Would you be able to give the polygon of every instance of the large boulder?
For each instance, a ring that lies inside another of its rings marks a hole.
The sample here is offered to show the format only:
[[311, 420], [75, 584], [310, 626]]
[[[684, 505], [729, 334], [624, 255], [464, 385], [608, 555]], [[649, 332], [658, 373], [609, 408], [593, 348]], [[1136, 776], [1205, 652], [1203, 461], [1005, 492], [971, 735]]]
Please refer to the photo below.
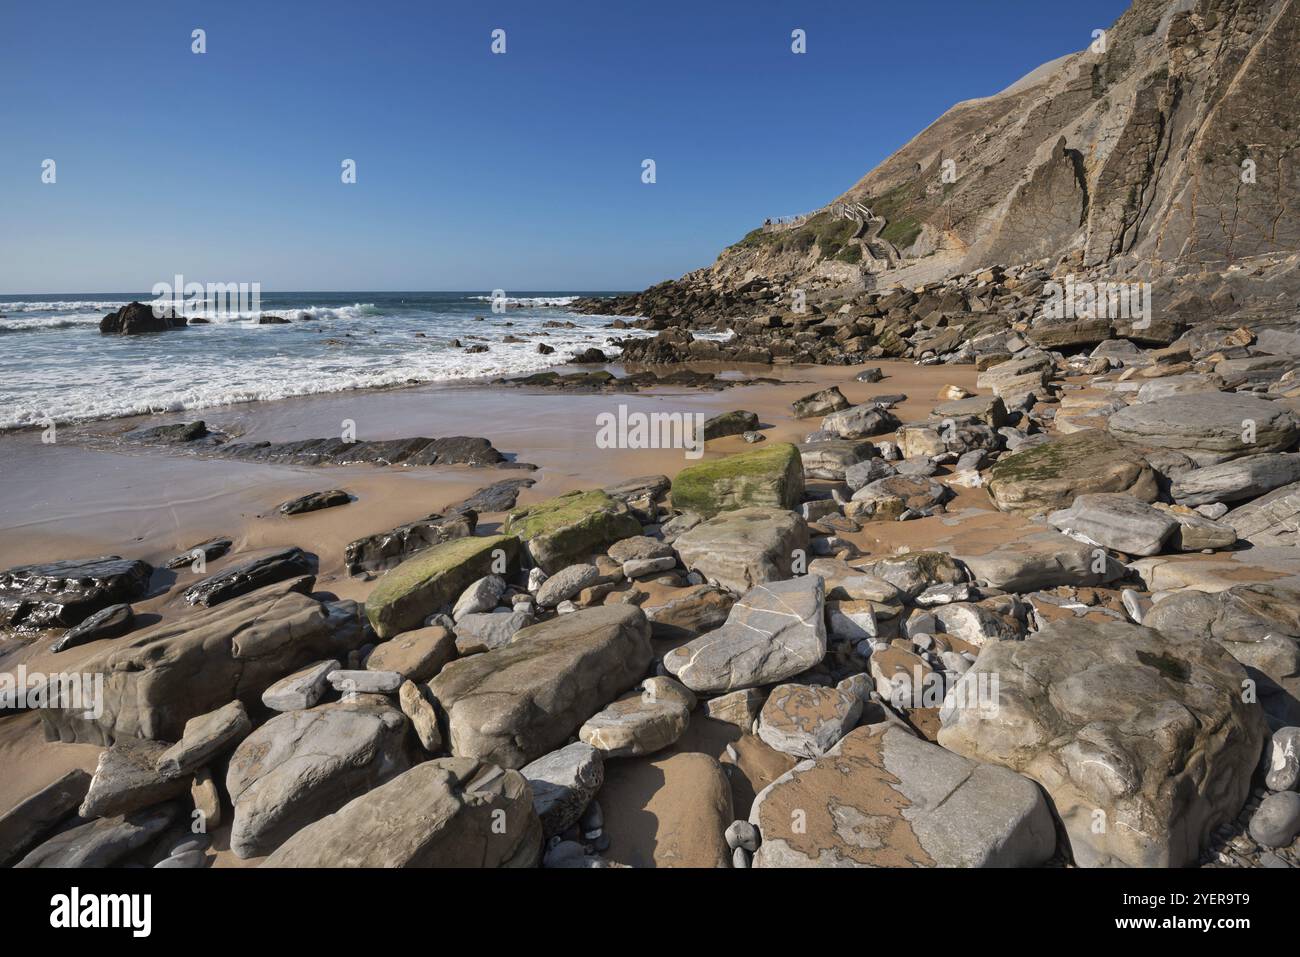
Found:
[[1133, 555], [1148, 556], [1158, 554], [1180, 525], [1170, 514], [1124, 494], [1098, 493], [1078, 495], [1068, 508], [1050, 513], [1047, 517], [1048, 524], [1064, 532], [1084, 538], [1099, 545]]
[[0, 816], [0, 867], [8, 867], [58, 825], [74, 813], [88, 792], [92, 779], [86, 771], [78, 768], [69, 771], [35, 793], [28, 796]]
[[752, 411], [738, 410], [719, 414], [708, 419], [704, 424], [704, 437], [706, 441], [759, 429], [759, 416]]
[[527, 780], [518, 772], [467, 758], [448, 757], [419, 764], [296, 833], [265, 860], [263, 867], [391, 868], [396, 867], [470, 868], [533, 867], [540, 860], [542, 833]]
[[35, 564], [11, 568], [0, 573], [0, 626], [21, 629], [69, 628], [82, 622], [95, 613], [114, 605], [133, 601], [145, 595], [153, 568], [146, 562], [110, 555], [95, 558]]
[[1197, 638], [1179, 638], [1127, 623], [1063, 619], [1051, 623], [1022, 642], [994, 642], [984, 646], [975, 665], [963, 675], [944, 703], [938, 740], [945, 748], [974, 759], [1005, 765], [1038, 781], [1047, 791], [1070, 837], [1075, 861], [1082, 866], [1176, 867], [1195, 863], [1213, 831], [1236, 817], [1244, 802], [1267, 734], [1260, 706], [1242, 699], [1246, 671], [1215, 643]]
[[793, 573], [796, 550], [806, 553], [809, 541], [807, 525], [801, 517], [792, 512], [776, 508], [754, 507], [721, 513], [678, 536], [673, 544], [683, 565], [739, 595], [755, 585], [790, 577]]
[[1202, 466], [1260, 453], [1289, 451], [1300, 437], [1300, 419], [1284, 404], [1246, 394], [1202, 392], [1175, 396], [1133, 405], [1114, 414], [1107, 423], [1110, 434], [1118, 439], [1139, 445], [1172, 449], [1185, 453]]
[[755, 867], [1014, 867], [1040, 865], [1053, 854], [1056, 841], [1053, 819], [1041, 792], [1032, 781], [1004, 768], [964, 758], [919, 738], [893, 723], [884, 723], [852, 730], [825, 756], [803, 761], [759, 792], [748, 819], [760, 831], [763, 841], [753, 861]]
[[792, 410], [796, 418], [809, 418], [823, 416], [845, 409], [849, 408], [850, 404], [837, 387], [834, 386], [803, 397], [792, 403]]
[[480, 537], [457, 538], [425, 549], [384, 574], [366, 599], [366, 615], [379, 638], [390, 638], [399, 633], [419, 628], [430, 615], [450, 606], [471, 583], [489, 574], [505, 574], [518, 567], [519, 540], [511, 534]]
[[562, 833], [578, 821], [604, 781], [604, 757], [600, 751], [580, 740], [549, 753], [525, 765], [520, 771], [532, 788], [534, 809], [540, 818], [546, 840]]
[[825, 657], [827, 639], [824, 615], [824, 584], [819, 575], [810, 575], [754, 586], [733, 606], [724, 625], [693, 640], [663, 656], [664, 668], [694, 692], [719, 693], [782, 681], [816, 665]]
[[681, 470], [672, 484], [672, 504], [679, 509], [693, 511], [707, 518], [720, 512], [753, 506], [766, 506], [791, 510], [802, 500], [804, 489], [804, 473], [798, 449], [790, 443], [770, 443], [758, 449], [692, 465]]
[[1021, 593], [1066, 586], [1094, 586], [1120, 579], [1125, 573], [1125, 567], [1099, 547], [1086, 544], [1054, 531], [1028, 533], [1015, 542], [999, 546], [984, 554], [961, 556], [972, 575], [996, 588]]
[[258, 704], [262, 692], [286, 675], [314, 661], [342, 658], [361, 645], [364, 637], [358, 606], [352, 601], [320, 602], [295, 590], [300, 585], [284, 581], [184, 617], [147, 628], [79, 664], [81, 673], [103, 676], [102, 710], [93, 716], [78, 708], [47, 708], [40, 712], [48, 739], [109, 745], [119, 737], [179, 741], [189, 720], [238, 699], [251, 708]]
[[821, 423], [821, 430], [832, 432], [845, 439], [858, 439], [893, 432], [900, 424], [900, 420], [885, 408], [873, 402], [855, 406], [832, 413], [824, 417]]
[[523, 541], [532, 561], [550, 575], [570, 565], [581, 563], [618, 540], [642, 534], [641, 526], [625, 503], [602, 490], [576, 491], [510, 512], [503, 530]]
[[1300, 480], [1300, 454], [1265, 453], [1247, 456], [1228, 462], [1188, 471], [1177, 477], [1171, 485], [1170, 493], [1175, 502], [1192, 507], [1216, 502], [1229, 503], [1252, 499], [1278, 488]]
[[503, 767], [518, 768], [564, 744], [586, 720], [643, 677], [651, 659], [650, 626], [637, 606], [615, 605], [580, 610], [521, 630], [508, 645], [449, 663], [428, 687], [447, 719], [452, 754], [488, 760]]
[[1083, 430], [1053, 439], [1003, 456], [988, 472], [986, 483], [990, 496], [1000, 510], [1035, 514], [1068, 506], [1077, 495], [1085, 493], [1122, 492], [1142, 502], [1154, 502], [1159, 494], [1155, 473], [1140, 454], [1098, 430]]
[[104, 316], [99, 325], [100, 334], [134, 335], [166, 331], [175, 328], [185, 327], [188, 323], [187, 318], [177, 314], [171, 309], [147, 305], [134, 301]]
[[242, 859], [271, 852], [298, 831], [409, 768], [411, 762], [406, 749], [408, 719], [393, 706], [357, 706], [343, 701], [308, 709], [278, 714], [243, 740], [230, 757], [225, 785], [234, 809], [230, 837], [230, 848]]

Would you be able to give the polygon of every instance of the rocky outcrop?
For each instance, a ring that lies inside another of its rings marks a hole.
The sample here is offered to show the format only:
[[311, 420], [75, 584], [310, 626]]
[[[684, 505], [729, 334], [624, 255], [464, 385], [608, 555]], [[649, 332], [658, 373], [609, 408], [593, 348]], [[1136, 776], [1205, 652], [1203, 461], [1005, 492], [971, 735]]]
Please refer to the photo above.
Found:
[[1182, 452], [1201, 465], [1211, 465], [1249, 455], [1289, 451], [1300, 438], [1300, 418], [1283, 404], [1245, 394], [1217, 392], [1203, 392], [1171, 397], [1132, 405], [1112, 415], [1107, 426], [1111, 435], [1125, 442]]
[[803, 761], [765, 788], [755, 799], [749, 819], [763, 837], [754, 861], [754, 867], [1007, 867], [1040, 865], [1051, 857], [1057, 843], [1052, 817], [1039, 789], [1028, 779], [993, 764], [970, 760], [920, 739], [898, 726], [886, 723], [853, 730], [825, 756]]
[[1004, 455], [989, 471], [986, 483], [991, 498], [1000, 510], [1037, 513], [1069, 506], [1077, 495], [1084, 493], [1122, 492], [1141, 502], [1152, 502], [1157, 498], [1158, 486], [1154, 472], [1143, 457], [1100, 431], [1086, 430], [1053, 438], [1049, 441]]
[[506, 768], [519, 768], [561, 745], [591, 716], [642, 678], [650, 662], [649, 625], [639, 607], [623, 605], [583, 609], [524, 629], [506, 646], [448, 663], [428, 687], [446, 718], [452, 754], [489, 761]]
[[253, 556], [226, 568], [186, 589], [183, 596], [189, 604], [210, 607], [274, 583], [313, 574], [315, 564], [299, 547], [288, 547]]
[[477, 523], [477, 512], [467, 508], [445, 517], [435, 513], [415, 522], [405, 524], [390, 530], [369, 535], [348, 544], [345, 550], [345, 565], [350, 576], [381, 572], [394, 567], [421, 550], [454, 539], [473, 536]]
[[1023, 641], [987, 643], [944, 704], [939, 744], [972, 759], [1004, 765], [1036, 780], [1048, 793], [1068, 833], [1075, 861], [1083, 866], [1177, 867], [1195, 863], [1214, 829], [1235, 818], [1244, 803], [1266, 736], [1263, 714], [1258, 705], [1242, 700], [1243, 668], [1214, 643], [1196, 638], [1178, 638], [1132, 624], [1057, 620]]
[[143, 561], [124, 559], [113, 555], [90, 559], [61, 561], [16, 567], [0, 573], [0, 626], [23, 629], [70, 628], [109, 606], [133, 601], [144, 596], [153, 568]]
[[296, 832], [409, 768], [410, 760], [406, 748], [408, 719], [392, 706], [354, 706], [345, 702], [279, 714], [248, 736], [231, 755], [225, 783], [234, 809], [230, 837], [230, 848], [241, 858], [264, 855], [278, 847]]
[[79, 664], [80, 672], [103, 676], [102, 714], [88, 716], [84, 708], [46, 708], [41, 713], [47, 737], [56, 740], [111, 744], [115, 739], [140, 737], [166, 741], [180, 740], [187, 721], [238, 699], [252, 708], [269, 685], [309, 662], [345, 656], [364, 640], [355, 602], [321, 602], [298, 592], [294, 583], [279, 583], [190, 615], [147, 628]]
[[451, 757], [422, 763], [346, 804], [338, 810], [298, 831], [263, 862], [263, 867], [389, 868], [396, 867], [470, 868], [537, 866], [541, 853], [542, 829], [532, 804], [532, 794], [525, 778], [518, 772], [466, 758]]
[[166, 331], [175, 328], [184, 328], [187, 324], [187, 318], [177, 315], [170, 309], [151, 306], [134, 301], [108, 314], [100, 321], [99, 330], [101, 334], [132, 335]]

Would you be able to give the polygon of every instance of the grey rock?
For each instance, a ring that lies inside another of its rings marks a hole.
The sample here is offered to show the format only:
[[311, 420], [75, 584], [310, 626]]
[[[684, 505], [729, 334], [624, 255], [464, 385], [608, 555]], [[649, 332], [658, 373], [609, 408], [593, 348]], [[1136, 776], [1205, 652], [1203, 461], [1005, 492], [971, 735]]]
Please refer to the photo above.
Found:
[[1171, 495], [1180, 505], [1195, 506], [1218, 502], [1227, 503], [1247, 500], [1300, 480], [1300, 454], [1267, 453], [1259, 455], [1249, 455], [1232, 461], [1193, 470], [1182, 475], [1171, 486]]
[[57, 653], [95, 641], [119, 637], [131, 630], [134, 623], [134, 613], [129, 604], [114, 604], [93, 614], [77, 625], [71, 628], [50, 647], [50, 651]]
[[674, 544], [682, 565], [739, 594], [759, 584], [790, 577], [796, 550], [808, 548], [808, 532], [806, 524], [798, 515], [781, 509], [754, 507], [724, 512], [678, 536]]
[[1080, 494], [1069, 508], [1050, 513], [1047, 518], [1048, 523], [1061, 531], [1081, 536], [1090, 542], [1130, 554], [1144, 556], [1158, 554], [1178, 527], [1178, 523], [1167, 513], [1126, 495], [1110, 493]]
[[395, 671], [357, 670], [339, 669], [331, 671], [327, 677], [329, 684], [337, 691], [348, 693], [372, 693], [385, 694], [398, 691], [404, 679], [403, 675]]
[[1182, 451], [1203, 466], [1255, 454], [1290, 450], [1300, 436], [1300, 421], [1285, 405], [1245, 394], [1197, 392], [1133, 405], [1113, 415], [1108, 422], [1108, 431], [1121, 441]]
[[157, 766], [159, 771], [167, 775], [177, 775], [191, 773], [207, 763], [214, 757], [236, 744], [253, 729], [243, 702], [236, 700], [210, 713], [194, 717], [187, 721], [181, 739], [159, 756]]
[[813, 758], [821, 756], [853, 728], [862, 710], [863, 702], [860, 697], [838, 689], [799, 684], [781, 684], [772, 689], [760, 712], [758, 722], [758, 736], [772, 748], [799, 758]]
[[699, 692], [723, 692], [781, 681], [820, 663], [826, 652], [826, 630], [824, 616], [824, 586], [820, 576], [811, 575], [791, 580], [758, 585], [750, 590], [733, 606], [724, 625], [666, 654], [663, 667], [691, 690]]
[[299, 547], [289, 547], [264, 553], [234, 564], [186, 589], [182, 596], [188, 604], [210, 607], [251, 592], [270, 584], [313, 574], [313, 563]]
[[475, 581], [462, 592], [452, 610], [452, 619], [458, 622], [466, 615], [492, 611], [498, 604], [506, 589], [506, 581], [498, 575], [489, 575]]
[[1264, 798], [1259, 807], [1250, 818], [1249, 833], [1252, 839], [1262, 846], [1275, 848], [1288, 847], [1300, 831], [1300, 793], [1292, 791], [1271, 793]]
[[604, 781], [604, 759], [601, 752], [587, 743], [579, 741], [547, 754], [524, 766], [520, 771], [532, 788], [534, 809], [541, 820], [544, 838], [549, 841], [553, 837], [566, 831], [579, 820]]
[[563, 601], [571, 599], [584, 589], [598, 582], [603, 577], [595, 565], [586, 564], [568, 565], [556, 571], [539, 588], [536, 596], [539, 605], [546, 608], [554, 607]]
[[1292, 727], [1279, 728], [1274, 733], [1266, 750], [1266, 786], [1273, 791], [1295, 791], [1300, 783], [1300, 727]]
[[21, 868], [101, 868], [113, 866], [134, 852], [146, 846], [163, 832], [177, 815], [175, 805], [165, 804], [121, 817], [101, 818], [61, 832], [34, 849], [14, 867]]
[[80, 769], [73, 769], [18, 803], [0, 817], [0, 867], [8, 867], [33, 847], [52, 829], [74, 813], [87, 794], [92, 780], [91, 775]]
[[88, 791], [78, 812], [82, 818], [110, 817], [131, 813], [175, 798], [189, 790], [189, 779], [180, 772], [159, 770], [158, 763], [169, 747], [166, 743], [146, 740], [118, 741], [101, 753]]
[[112, 605], [131, 602], [144, 597], [153, 569], [148, 563], [111, 556], [46, 563], [14, 567], [0, 573], [0, 625], [20, 629], [68, 628], [77, 625], [93, 614]]
[[339, 809], [349, 801], [406, 770], [410, 762], [404, 743], [409, 722], [401, 712], [391, 707], [351, 707], [337, 703], [277, 715], [246, 737], [231, 755], [225, 785], [234, 808], [229, 846], [241, 859], [266, 854], [307, 825]]
[[262, 693], [261, 700], [265, 706], [276, 711], [304, 710], [313, 707], [325, 693], [330, 673], [341, 668], [339, 660], [325, 660], [311, 664], [272, 684]]
[[516, 606], [513, 610], [464, 615], [456, 624], [456, 649], [461, 656], [499, 648], [509, 643], [519, 631], [535, 623], [533, 612], [528, 607]]

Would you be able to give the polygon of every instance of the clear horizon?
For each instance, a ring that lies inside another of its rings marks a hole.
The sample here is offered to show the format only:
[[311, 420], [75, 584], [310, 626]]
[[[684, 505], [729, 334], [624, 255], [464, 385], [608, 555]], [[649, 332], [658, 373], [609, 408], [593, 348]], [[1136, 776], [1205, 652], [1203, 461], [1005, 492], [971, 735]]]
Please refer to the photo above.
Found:
[[[7, 68], [0, 201], [10, 225], [0, 243], [0, 295], [87, 295], [86, 289], [145, 289], [178, 273], [202, 282], [260, 282], [265, 292], [543, 291], [633, 291], [704, 266], [766, 218], [805, 212], [834, 198], [958, 101], [995, 94], [1041, 64], [1087, 46], [1093, 29], [1109, 27], [1128, 3], [1108, 0], [1058, 7], [1015, 1], [993, 9], [947, 0], [876, 11], [821, 3], [793, 10], [773, 2], [618, 9], [583, 1], [542, 12], [520, 3], [442, 11], [402, 1], [363, 11], [332, 0], [307, 8], [211, 8], [149, 0], [124, 9], [77, 1], [59, 6], [11, 5], [0, 14], [0, 54]], [[806, 30], [807, 53], [790, 51], [794, 29]], [[342, 162], [356, 160], [356, 183], [341, 183]], [[493, 29], [505, 29], [505, 54], [491, 52]], [[655, 160], [656, 183], [642, 183], [642, 160]], [[205, 30], [206, 53], [192, 53], [194, 29]], [[55, 182], [42, 182], [45, 160], [54, 159]]]

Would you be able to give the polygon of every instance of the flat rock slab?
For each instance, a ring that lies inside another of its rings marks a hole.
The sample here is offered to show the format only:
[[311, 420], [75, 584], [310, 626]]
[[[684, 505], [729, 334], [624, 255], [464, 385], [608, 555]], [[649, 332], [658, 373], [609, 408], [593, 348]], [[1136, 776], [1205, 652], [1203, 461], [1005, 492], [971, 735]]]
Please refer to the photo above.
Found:
[[974, 577], [1000, 589], [1021, 593], [1065, 586], [1093, 586], [1113, 581], [1125, 575], [1124, 566], [1106, 554], [1103, 549], [1080, 542], [1053, 531], [1027, 534], [1018, 542], [1002, 546], [981, 555], [962, 556]]
[[366, 600], [366, 615], [379, 638], [386, 638], [421, 627], [427, 617], [451, 605], [471, 583], [489, 574], [508, 574], [518, 566], [519, 540], [511, 534], [480, 537], [457, 538], [425, 549], [384, 574]]
[[455, 624], [456, 635], [455, 646], [459, 655], [463, 656], [499, 648], [509, 643], [517, 633], [535, 623], [534, 615], [525, 610], [497, 611], [463, 615]]
[[468, 868], [501, 867], [536, 867], [541, 857], [542, 829], [533, 807], [529, 784], [519, 772], [465, 758], [441, 758], [417, 765], [299, 831], [266, 859], [262, 867], [386, 868], [403, 867]]
[[16, 805], [0, 817], [0, 867], [8, 867], [34, 846], [51, 830], [75, 812], [87, 794], [92, 780], [91, 775], [81, 769], [73, 769]]
[[607, 758], [627, 757], [649, 754], [664, 749], [677, 741], [686, 730], [689, 723], [690, 710], [681, 698], [659, 696], [647, 691], [637, 691], [616, 700], [588, 719], [579, 730], [580, 740], [599, 750]]
[[901, 424], [898, 418], [874, 401], [831, 413], [822, 419], [821, 429], [834, 433], [844, 439], [859, 439], [892, 432]]
[[155, 839], [171, 824], [177, 813], [175, 805], [165, 804], [122, 817], [100, 818], [59, 833], [34, 849], [14, 867], [20, 868], [105, 868], [115, 865]]
[[157, 768], [162, 774], [175, 775], [192, 773], [207, 763], [214, 757], [236, 744], [253, 729], [243, 702], [236, 700], [212, 712], [192, 718], [186, 723], [181, 739], [158, 757]]
[[938, 740], [945, 748], [973, 759], [1004, 765], [1038, 781], [1048, 793], [1069, 835], [1075, 862], [1082, 866], [1176, 867], [1194, 864], [1215, 829], [1235, 818], [1243, 805], [1267, 733], [1260, 705], [1241, 700], [1246, 671], [1214, 642], [1198, 638], [1176, 638], [1136, 625], [1062, 618], [1021, 641], [988, 643], [945, 701]]
[[755, 800], [748, 820], [762, 833], [762, 843], [752, 862], [754, 867], [1012, 867], [1041, 865], [1055, 852], [1055, 827], [1047, 804], [1035, 783], [1004, 768], [969, 760], [923, 740], [898, 727], [882, 724], [850, 731], [826, 756], [801, 762], [764, 789]]
[[604, 552], [613, 542], [641, 534], [642, 528], [623, 500], [602, 490], [573, 492], [514, 510], [508, 516], [502, 530], [523, 540], [533, 562], [549, 575], [553, 574], [570, 565], [582, 563], [596, 553]]
[[1253, 499], [1282, 486], [1297, 482], [1300, 478], [1300, 454], [1267, 453], [1259, 455], [1250, 455], [1228, 462], [1192, 470], [1177, 477], [1170, 487], [1171, 497], [1180, 504], [1193, 507], [1217, 502], [1230, 503]]
[[278, 506], [277, 510], [280, 514], [288, 516], [306, 513], [347, 504], [352, 501], [351, 495], [344, 490], [336, 489], [311, 493], [285, 502]]
[[449, 663], [428, 687], [447, 719], [452, 754], [488, 760], [501, 766], [518, 768], [560, 746], [593, 714], [642, 678], [651, 658], [649, 622], [636, 606], [620, 605], [580, 610], [521, 630], [506, 646]]
[[781, 684], [772, 689], [759, 714], [758, 736], [772, 748], [799, 758], [813, 758], [822, 756], [852, 729], [863, 709], [862, 698], [834, 688], [797, 684]]
[[1135, 404], [1114, 414], [1107, 425], [1110, 434], [1124, 442], [1177, 450], [1186, 454], [1202, 465], [1209, 465], [1249, 455], [1289, 451], [1300, 437], [1300, 420], [1283, 404], [1247, 394], [1199, 392]]
[[601, 751], [584, 742], [579, 741], [551, 752], [525, 765], [520, 771], [532, 788], [534, 809], [541, 821], [545, 840], [562, 833], [578, 821], [604, 781], [604, 759]]
[[273, 583], [314, 573], [313, 562], [301, 548], [290, 547], [255, 556], [230, 566], [188, 588], [183, 595], [185, 601], [192, 605], [213, 606]]
[[1234, 508], [1223, 517], [1222, 521], [1234, 529], [1239, 537], [1259, 547], [1291, 546], [1300, 543], [1300, 481], [1276, 489], [1252, 501]]
[[821, 663], [826, 651], [826, 629], [824, 617], [824, 587], [821, 577], [812, 575], [753, 587], [732, 608], [724, 625], [666, 654], [663, 667], [694, 692], [719, 693], [781, 681]]
[[268, 854], [299, 830], [406, 770], [410, 762], [404, 746], [409, 722], [399, 710], [389, 707], [365, 708], [335, 704], [277, 715], [246, 737], [230, 758], [225, 785], [234, 808], [230, 838], [230, 847], [241, 859]]
[[1122, 492], [1142, 502], [1154, 502], [1159, 494], [1155, 473], [1139, 452], [1122, 445], [1111, 436], [1097, 430], [1085, 430], [1052, 438], [1046, 442], [1005, 455], [988, 472], [985, 485], [995, 505], [1001, 510], [1036, 514], [1069, 506], [1077, 495], [1087, 493]]
[[846, 397], [841, 393], [838, 387], [832, 387], [801, 398], [792, 403], [792, 409], [796, 418], [810, 418], [824, 416], [840, 410], [849, 408], [850, 404]]
[[427, 548], [449, 541], [474, 535], [477, 522], [477, 513], [470, 509], [459, 513], [444, 516], [436, 513], [418, 521], [402, 525], [393, 529], [369, 535], [348, 544], [345, 549], [345, 567], [350, 575], [360, 575], [385, 571], [398, 565], [413, 555]]
[[132, 740], [117, 742], [101, 753], [87, 794], [79, 810], [80, 816], [87, 819], [128, 814], [169, 800], [189, 791], [189, 779], [178, 771], [159, 770], [158, 763], [169, 747], [166, 743], [146, 740]]
[[737, 594], [742, 594], [756, 585], [792, 577], [796, 550], [806, 551], [809, 540], [807, 525], [797, 514], [780, 509], [755, 507], [724, 512], [679, 535], [673, 544], [683, 565]]
[[223, 457], [253, 462], [316, 466], [328, 465], [335, 466], [363, 464], [417, 466], [460, 464], [483, 467], [493, 466], [505, 461], [505, 457], [484, 438], [456, 436], [434, 439], [423, 437], [373, 441], [346, 441], [340, 438], [319, 438], [280, 442], [231, 443], [216, 448], [214, 453]]
[[20, 629], [70, 628], [109, 606], [133, 601], [144, 597], [153, 568], [147, 563], [111, 555], [95, 558], [54, 562], [15, 567], [0, 573], [0, 625]]
[[270, 685], [262, 694], [261, 699], [265, 706], [276, 711], [304, 710], [317, 704], [323, 695], [328, 684], [328, 674], [341, 668], [339, 660], [326, 660], [311, 664]]
[[48, 739], [107, 744], [120, 737], [175, 741], [181, 738], [187, 721], [238, 699], [252, 706], [272, 683], [315, 660], [343, 658], [363, 642], [358, 608], [354, 602], [323, 603], [292, 589], [300, 585], [287, 581], [137, 632], [81, 664], [78, 670], [91, 675], [103, 674], [103, 706], [100, 715], [87, 717], [82, 709], [46, 709], [40, 712]]
[[1050, 513], [1047, 517], [1048, 524], [1063, 532], [1079, 535], [1096, 544], [1132, 555], [1148, 556], [1160, 553], [1178, 527], [1178, 523], [1170, 514], [1123, 494], [1080, 494], [1068, 508]]
[[520, 492], [536, 484], [536, 480], [529, 478], [518, 478], [502, 480], [480, 489], [464, 500], [448, 507], [448, 512], [458, 512], [473, 511], [477, 513], [490, 513], [507, 511], [514, 508]]

